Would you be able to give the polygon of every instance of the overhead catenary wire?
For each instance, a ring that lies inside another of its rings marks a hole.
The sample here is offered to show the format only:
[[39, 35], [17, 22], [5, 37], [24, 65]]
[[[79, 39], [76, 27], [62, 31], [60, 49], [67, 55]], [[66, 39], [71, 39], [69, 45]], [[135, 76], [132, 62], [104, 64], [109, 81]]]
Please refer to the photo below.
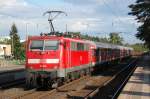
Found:
[[118, 22], [119, 21], [123, 23], [125, 22], [122, 22], [119, 16], [118, 16], [114, 10], [112, 10], [112, 8], [107, 4], [105, 0], [102, 0], [103, 4], [108, 8], [109, 8], [109, 9], [116, 18], [118, 18]]
[[[122, 23], [122, 24], [126, 24], [124, 21], [122, 21], [116, 12], [116, 11], [113, 10], [113, 8], [106, 2], [106, 0], [102, 0], [103, 4], [109, 9], [109, 11], [111, 11], [112, 14], [116, 17], [116, 20], [118, 20], [118, 22], [120, 22], [119, 24]], [[112, 22], [112, 26], [114, 26], [114, 23]], [[116, 3], [118, 2], [115, 0]], [[132, 30], [132, 32], [134, 31]], [[117, 6], [114, 6], [117, 7]], [[129, 1], [130, 2], [130, 1]], [[116, 5], [117, 5], [117, 4]], [[119, 8], [118, 8], [119, 9]]]

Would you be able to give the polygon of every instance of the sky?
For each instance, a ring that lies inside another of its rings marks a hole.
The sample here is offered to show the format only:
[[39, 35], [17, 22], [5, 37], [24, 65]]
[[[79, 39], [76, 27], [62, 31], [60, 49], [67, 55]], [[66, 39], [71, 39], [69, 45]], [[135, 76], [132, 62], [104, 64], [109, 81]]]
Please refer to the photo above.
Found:
[[110, 32], [118, 32], [120, 36], [124, 38], [124, 43], [128, 43], [132, 44], [142, 42], [136, 38], [135, 35], [137, 32], [137, 28], [140, 24], [136, 21], [134, 16], [129, 15], [127, 14], [131, 11], [128, 7], [128, 5], [132, 4], [136, 1], [134, 0], [0, 0], [0, 36], [8, 36], [12, 24], [15, 23], [18, 29], [18, 35], [19, 33], [21, 39], [25, 39], [26, 35], [38, 35], [42, 32], [46, 33], [49, 32], [48, 16], [43, 16], [43, 13], [47, 11], [55, 10], [59, 10], [63, 11], [67, 13], [67, 16], [63, 15], [65, 14], [61, 14], [52, 22], [54, 22], [54, 26], [56, 31], [65, 32], [67, 26], [67, 31], [80, 32], [83, 34], [86, 34], [94, 36], [103, 37], [108, 37]]

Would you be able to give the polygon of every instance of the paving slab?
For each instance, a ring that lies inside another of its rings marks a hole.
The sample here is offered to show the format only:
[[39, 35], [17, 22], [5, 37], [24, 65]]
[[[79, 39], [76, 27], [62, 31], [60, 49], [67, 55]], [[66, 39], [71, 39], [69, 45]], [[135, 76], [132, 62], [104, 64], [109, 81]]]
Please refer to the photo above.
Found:
[[137, 67], [135, 71], [132, 76], [131, 76], [129, 80], [123, 89], [121, 93], [118, 98], [119, 99], [150, 99], [150, 55], [146, 55], [142, 57], [141, 57], [138, 63], [137, 62]]

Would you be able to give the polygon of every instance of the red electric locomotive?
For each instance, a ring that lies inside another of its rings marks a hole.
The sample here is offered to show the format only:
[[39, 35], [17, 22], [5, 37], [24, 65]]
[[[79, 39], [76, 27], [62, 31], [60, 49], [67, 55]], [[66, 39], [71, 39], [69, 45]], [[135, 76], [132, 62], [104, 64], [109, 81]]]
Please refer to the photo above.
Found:
[[28, 40], [26, 55], [27, 56], [26, 63], [26, 67], [28, 72], [27, 77], [27, 85], [35, 85], [44, 86], [48, 84], [48, 86], [53, 86], [51, 85], [59, 81], [62, 81], [69, 78], [70, 79], [75, 72], [81, 74], [82, 71], [90, 72], [90, 68], [95, 65], [95, 54], [94, 50], [96, 49], [96, 45], [93, 42], [84, 40], [70, 38], [60, 37], [52, 35], [53, 36], [37, 36], [29, 37]]

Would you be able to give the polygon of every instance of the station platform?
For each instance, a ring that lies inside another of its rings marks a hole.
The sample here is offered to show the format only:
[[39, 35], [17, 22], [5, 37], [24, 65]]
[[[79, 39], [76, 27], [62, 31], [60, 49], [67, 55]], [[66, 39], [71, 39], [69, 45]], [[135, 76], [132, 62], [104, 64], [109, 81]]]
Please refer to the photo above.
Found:
[[15, 65], [17, 66], [12, 66], [4, 67], [0, 67], [0, 73], [11, 71], [13, 71], [25, 69], [25, 66], [23, 65]]
[[14, 60], [10, 60], [0, 59], [0, 73], [9, 71], [13, 71], [23, 69], [25, 69], [25, 65], [17, 63], [18, 62]]
[[133, 74], [130, 78], [129, 80], [123, 89], [121, 93], [118, 97], [118, 99], [150, 99], [150, 55], [144, 55], [146, 56], [142, 56], [139, 60], [137, 64], [137, 67]]

